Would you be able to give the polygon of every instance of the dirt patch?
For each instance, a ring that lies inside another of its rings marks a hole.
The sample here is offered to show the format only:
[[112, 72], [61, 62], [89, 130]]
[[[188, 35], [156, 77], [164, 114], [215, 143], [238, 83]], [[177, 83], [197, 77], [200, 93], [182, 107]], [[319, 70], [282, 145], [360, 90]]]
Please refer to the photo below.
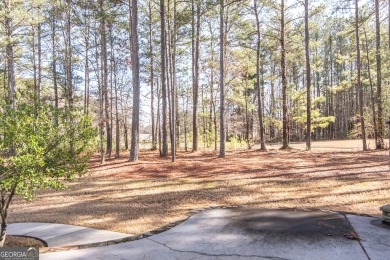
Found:
[[48, 246], [44, 243], [44, 242], [35, 238], [30, 237], [18, 236], [6, 236], [5, 245], [3, 246], [8, 247], [40, 247], [40, 248]]
[[57, 192], [43, 192], [34, 202], [30, 203], [18, 198], [10, 209], [9, 222], [44, 222], [70, 224], [131, 234], [139, 234], [158, 228], [187, 217], [192, 210], [215, 206], [245, 205], [250, 207], [275, 208], [303, 208], [350, 212], [364, 214], [380, 214], [379, 207], [390, 202], [390, 175], [387, 151], [364, 152], [308, 152], [297, 150], [290, 151], [275, 151], [271, 153], [256, 151], [243, 151], [229, 152], [225, 159], [218, 158], [217, 152], [179, 153], [175, 164], [168, 159], [159, 158], [158, 152], [141, 152], [140, 162], [132, 163], [128, 161], [128, 154], [122, 154], [123, 159], [108, 159], [105, 165], [100, 165], [97, 155], [91, 162], [91, 175], [70, 184], [68, 190]]

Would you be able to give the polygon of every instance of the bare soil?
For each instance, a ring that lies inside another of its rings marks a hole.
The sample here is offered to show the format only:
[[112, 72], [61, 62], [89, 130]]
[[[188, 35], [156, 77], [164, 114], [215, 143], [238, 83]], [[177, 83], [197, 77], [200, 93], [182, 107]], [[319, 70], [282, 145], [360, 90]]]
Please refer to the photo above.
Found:
[[[45, 222], [77, 225], [132, 234], [138, 234], [155, 229], [187, 217], [192, 209], [200, 209], [212, 206], [226, 206], [241, 205], [266, 208], [299, 208], [322, 209], [363, 214], [380, 215], [379, 207], [390, 202], [390, 177], [388, 151], [371, 151], [367, 152], [357, 151], [318, 151], [308, 152], [300, 150], [281, 151], [277, 150], [265, 152], [253, 150], [228, 152], [225, 159], [218, 158], [217, 152], [179, 153], [175, 164], [168, 159], [160, 158], [157, 151], [143, 151], [140, 156], [140, 162], [132, 163], [128, 161], [128, 153], [123, 153], [121, 159], [111, 159], [101, 166], [97, 155], [90, 163], [91, 175], [82, 178], [69, 185], [69, 189], [57, 192], [49, 191], [41, 193], [34, 202], [29, 203], [19, 198], [15, 200], [10, 209], [9, 222]], [[339, 147], [345, 147], [338, 142]]]

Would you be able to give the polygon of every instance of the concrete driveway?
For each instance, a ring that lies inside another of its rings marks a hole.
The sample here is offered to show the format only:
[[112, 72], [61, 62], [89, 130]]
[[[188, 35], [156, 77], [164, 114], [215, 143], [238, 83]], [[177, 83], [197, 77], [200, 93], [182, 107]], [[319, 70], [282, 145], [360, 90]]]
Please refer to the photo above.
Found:
[[122, 243], [114, 245], [67, 251], [41, 254], [40, 258], [44, 260], [77, 259], [217, 259], [350, 259], [356, 260], [363, 259], [390, 259], [390, 227], [381, 223], [379, 218], [368, 217], [321, 211], [297, 210], [274, 210], [247, 208], [209, 209], [193, 216], [179, 225], [165, 232], [135, 241]]

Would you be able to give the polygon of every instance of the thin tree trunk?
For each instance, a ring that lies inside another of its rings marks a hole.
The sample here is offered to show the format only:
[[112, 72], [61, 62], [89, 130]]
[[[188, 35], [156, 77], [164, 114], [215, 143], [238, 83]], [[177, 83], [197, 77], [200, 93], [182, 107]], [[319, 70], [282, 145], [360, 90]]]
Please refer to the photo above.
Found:
[[71, 33], [71, 12], [72, 6], [71, 8], [72, 3], [71, 0], [67, 0], [67, 11], [66, 32], [66, 84], [68, 103], [70, 108], [74, 107], [73, 106], [73, 97], [72, 66], [72, 54]]
[[117, 76], [116, 78], [117, 72], [117, 66], [115, 60], [114, 63], [114, 77], [115, 83], [114, 81], [115, 97], [115, 111], [116, 129], [116, 150], [115, 148], [116, 153], [115, 158], [120, 158], [120, 121], [119, 117], [118, 100], [118, 95]]
[[[110, 47], [111, 53], [110, 57], [111, 77], [111, 128], [111, 132], [113, 128], [113, 109], [112, 107], [114, 98], [112, 92], [113, 88], [114, 89], [115, 99], [115, 158], [120, 158], [120, 122], [119, 118], [118, 101], [118, 97], [117, 76], [117, 67], [115, 57], [115, 52], [112, 34], [112, 24], [110, 24]], [[88, 101], [89, 95], [86, 100], [88, 105]]]
[[[211, 35], [211, 57], [210, 76], [210, 101], [209, 114], [210, 112], [209, 119], [209, 128], [210, 140], [211, 138], [212, 131], [213, 125], [213, 117], [215, 104], [214, 103], [214, 43], [213, 39], [214, 39], [212, 24], [210, 23], [209, 22], [209, 27]], [[216, 131], [214, 134], [214, 149], [217, 150], [217, 140]]]
[[[264, 118], [264, 113], [265, 105], [264, 107], [265, 97], [264, 95], [265, 91], [265, 82], [264, 77], [265, 71], [264, 66], [264, 62], [261, 62], [261, 81], [260, 79], [261, 85], [260, 92], [260, 96], [262, 103], [261, 111], [263, 128], [263, 134], [264, 146], [264, 150], [266, 150], [267, 149], [265, 145], [265, 140], [264, 133], [265, 135]], [[252, 119], [252, 129], [253, 128], [253, 127], [254, 120]], [[253, 131], [254, 129], [251, 130]]]
[[247, 82], [248, 75], [245, 75], [245, 87], [244, 92], [245, 110], [245, 125], [246, 129], [245, 134], [245, 140], [247, 143], [247, 148], [250, 149], [251, 149], [250, 142], [250, 125], [248, 103], [249, 103], [248, 96], [249, 96], [248, 89], [248, 80]]
[[152, 16], [152, 2], [153, 1], [149, 0], [148, 6], [149, 10], [149, 45], [150, 65], [150, 78], [151, 98], [151, 114], [152, 134], [152, 150], [156, 150], [157, 146], [156, 142], [155, 127], [154, 103], [154, 67], [153, 46], [153, 38], [152, 21], [153, 17]]
[[254, 8], [256, 20], [257, 43], [256, 54], [256, 78], [257, 94], [258, 110], [258, 114], [260, 130], [260, 149], [262, 150], [266, 150], [265, 142], [264, 137], [264, 132], [263, 111], [263, 101], [261, 93], [260, 82], [260, 73], [261, 65], [260, 67], [261, 51], [261, 27], [259, 15], [258, 10], [257, 0], [254, 0]]
[[[56, 32], [56, 21], [55, 16], [56, 10], [53, 6], [52, 13], [52, 36], [51, 34], [52, 42], [52, 70], [53, 80], [54, 94], [55, 104], [55, 108], [57, 111], [59, 107], [58, 94], [57, 74], [57, 69], [56, 44], [55, 38]], [[58, 123], [58, 119], [56, 115], [56, 123]]]
[[156, 135], [158, 142], [158, 148], [160, 156], [162, 155], [161, 135], [161, 111], [160, 107], [161, 107], [160, 103], [161, 97], [161, 91], [159, 86], [158, 79], [156, 80], [157, 90], [156, 88], [157, 94], [157, 120], [156, 124], [157, 128], [156, 131]]
[[[377, 75], [377, 100], [376, 100], [378, 107], [378, 122], [377, 135], [378, 133], [376, 144], [376, 148], [379, 149], [383, 149], [384, 147], [384, 143], [383, 139], [384, 133], [384, 127], [383, 123], [384, 123], [382, 103], [383, 102], [382, 97], [382, 81], [381, 58], [381, 47], [380, 28], [379, 5], [379, 0], [375, 0], [375, 10], [376, 32], [376, 53]], [[390, 34], [389, 37], [390, 39]]]
[[171, 59], [172, 61], [171, 43], [172, 45], [171, 38], [171, 31], [170, 10], [170, 1], [168, 0], [167, 5], [168, 6], [167, 10], [166, 18], [167, 24], [165, 33], [166, 35], [166, 41], [167, 46], [166, 53], [166, 70], [167, 90], [168, 112], [168, 120], [169, 134], [170, 142], [172, 142], [172, 124], [171, 95], [170, 95], [172, 87], [171, 82], [172, 84], [172, 76], [171, 71], [172, 73], [172, 66]]
[[99, 131], [100, 151], [100, 162], [102, 165], [105, 161], [104, 152], [105, 152], [104, 147], [104, 126], [105, 122], [104, 115], [104, 108], [103, 110], [104, 105], [104, 101], [102, 88], [101, 81], [102, 76], [103, 73], [102, 68], [99, 68], [99, 62], [98, 43], [97, 34], [94, 34], [95, 54], [95, 61], [97, 69], [96, 76], [97, 74], [97, 79], [99, 95]]
[[225, 133], [225, 115], [224, 117], [225, 111], [225, 80], [224, 69], [225, 71], [224, 62], [224, 52], [225, 48], [224, 43], [225, 38], [224, 23], [224, 0], [219, 0], [220, 6], [220, 41], [220, 150], [219, 157], [221, 158], [225, 158], [225, 144], [226, 140]]
[[[199, 52], [200, 44], [200, 12], [201, 4], [200, 0], [197, 0], [196, 18], [196, 26], [195, 45], [195, 49], [192, 50], [196, 53], [194, 53], [194, 68], [193, 101], [193, 151], [197, 151], [198, 149], [198, 107], [199, 85], [199, 58], [200, 50]], [[194, 12], [194, 1], [193, 3], [193, 12]], [[196, 13], [193, 13], [193, 17], [195, 14]], [[194, 32], [194, 27], [193, 30]]]
[[167, 96], [166, 73], [166, 48], [165, 25], [165, 5], [164, 0], [160, 0], [160, 6], [161, 28], [161, 75], [162, 97], [162, 137], [163, 141], [162, 150], [162, 156], [167, 158], [168, 154], [168, 144], [167, 121]]
[[31, 26], [32, 34], [32, 58], [33, 72], [33, 76], [34, 94], [34, 98], [37, 99], [37, 91], [38, 93], [37, 84], [37, 77], [36, 52], [36, 38], [35, 40], [36, 35], [35, 31], [35, 26], [34, 21]]
[[85, 50], [85, 78], [84, 101], [84, 114], [88, 115], [89, 113], [89, 87], [90, 83], [89, 70], [89, 32], [90, 34], [89, 22], [87, 22], [88, 17], [87, 19], [86, 17], [86, 27], [85, 45], [86, 43]]
[[[37, 83], [38, 93], [37, 92], [38, 96], [37, 97], [39, 102], [41, 99], [41, 90], [42, 72], [42, 46], [41, 42], [42, 38], [42, 32], [41, 23], [39, 20], [37, 31], [38, 43], [38, 79]], [[41, 9], [39, 5], [38, 10], [38, 17], [40, 17], [41, 13]]]
[[283, 113], [283, 142], [282, 149], [288, 149], [289, 147], [289, 128], [288, 111], [287, 92], [287, 88], [286, 65], [286, 57], [285, 34], [285, 7], [284, 0], [281, 0], [281, 65], [282, 79], [282, 83]]
[[306, 110], [307, 117], [306, 122], [307, 120], [306, 129], [306, 150], [310, 151], [311, 149], [311, 76], [310, 55], [310, 51], [309, 46], [310, 42], [309, 29], [309, 7], [308, 0], [305, 0], [305, 45], [306, 67], [306, 81], [307, 101], [306, 106], [307, 112]]
[[176, 0], [172, 0], [174, 1], [173, 6], [174, 4], [173, 17], [173, 40], [172, 67], [172, 80], [171, 97], [172, 127], [172, 131], [171, 136], [172, 134], [171, 146], [172, 162], [176, 162], [176, 114], [175, 110], [176, 90], [176, 36], [177, 27], [176, 14]]
[[101, 47], [101, 52], [102, 66], [103, 76], [102, 80], [103, 86], [102, 85], [104, 101], [105, 121], [107, 138], [106, 143], [106, 154], [110, 155], [112, 150], [112, 138], [111, 133], [110, 114], [110, 110], [109, 108], [110, 104], [108, 96], [108, 72], [107, 55], [107, 51], [106, 28], [106, 20], [104, 6], [104, 0], [99, 0], [100, 6], [100, 25]]
[[208, 147], [208, 139], [206, 133], [206, 124], [205, 107], [205, 89], [202, 85], [201, 89], [202, 101], [201, 100], [202, 110], [202, 130], [203, 147]]
[[357, 61], [357, 69], [358, 73], [357, 78], [357, 87], [359, 95], [359, 111], [360, 115], [361, 131], [363, 146], [363, 150], [365, 151], [367, 150], [366, 135], [365, 131], [364, 112], [363, 93], [363, 89], [361, 79], [361, 64], [360, 47], [359, 26], [359, 15], [358, 4], [358, 0], [355, 0], [355, 29], [356, 39]]
[[[192, 65], [191, 69], [192, 79], [192, 88], [193, 96], [192, 94], [193, 100], [193, 111], [192, 115], [193, 127], [193, 136], [197, 135], [194, 130], [196, 130], [195, 127], [196, 124], [194, 124], [195, 118], [195, 112], [196, 108], [195, 99], [195, 88], [196, 84], [195, 63], [196, 58], [195, 54], [196, 52], [195, 49], [195, 0], [191, 0], [191, 55]], [[194, 152], [194, 143], [195, 137], [193, 137], [193, 142], [192, 146]]]
[[112, 155], [113, 137], [113, 126], [114, 124], [113, 119], [114, 121], [113, 112], [113, 80], [114, 82], [113, 75], [113, 61], [114, 63], [113, 49], [112, 40], [113, 42], [112, 32], [113, 28], [112, 27], [112, 23], [110, 20], [108, 24], [109, 35], [110, 47], [111, 51], [109, 59], [110, 59], [110, 99], [109, 97], [110, 105], [110, 128], [111, 144], [111, 148], [109, 151], [108, 156], [110, 159]]
[[[66, 23], [66, 48], [65, 46], [66, 54], [66, 86], [68, 97], [67, 95], [68, 101], [68, 105], [71, 111], [74, 107], [73, 81], [73, 77], [72, 64], [73, 60], [72, 58], [73, 52], [71, 36], [72, 22], [71, 23], [72, 6], [73, 4], [71, 0], [67, 0]], [[73, 142], [70, 142], [70, 149], [72, 154], [74, 153], [74, 149]], [[69, 120], [71, 125], [74, 123], [74, 119], [72, 113]], [[73, 140], [73, 132], [71, 132], [70, 135], [70, 140]]]
[[184, 139], [185, 147], [185, 151], [188, 152], [188, 143], [187, 139], [188, 131], [188, 121], [187, 123], [188, 117], [188, 105], [189, 99], [187, 91], [186, 92], [186, 96], [185, 107], [184, 124]]
[[172, 128], [174, 125], [172, 119], [172, 100], [171, 91], [173, 87], [172, 60], [173, 59], [172, 54], [172, 33], [171, 28], [170, 7], [170, 0], [168, 0], [167, 5], [168, 6], [167, 11], [168, 9], [166, 19], [167, 23], [166, 30], [167, 52], [166, 59], [166, 68], [167, 90], [168, 109], [169, 131], [169, 136], [171, 144], [172, 146], [173, 138], [172, 134], [173, 132]]
[[[276, 66], [274, 62], [272, 65], [272, 72], [270, 86], [271, 84], [271, 91], [270, 104], [271, 102], [270, 113], [272, 118], [276, 118], [275, 107], [276, 109], [275, 98], [275, 82], [274, 78], [276, 73], [275, 70], [276, 70]], [[275, 128], [274, 124], [271, 124], [270, 129], [270, 137], [271, 141], [275, 141]]]
[[140, 77], [139, 54], [138, 31], [138, 11], [137, 0], [132, 0], [131, 12], [132, 16], [131, 25], [131, 50], [132, 72], [133, 94], [133, 102], [132, 125], [131, 147], [130, 156], [130, 162], [138, 161], [139, 157], [139, 126], [140, 104]]

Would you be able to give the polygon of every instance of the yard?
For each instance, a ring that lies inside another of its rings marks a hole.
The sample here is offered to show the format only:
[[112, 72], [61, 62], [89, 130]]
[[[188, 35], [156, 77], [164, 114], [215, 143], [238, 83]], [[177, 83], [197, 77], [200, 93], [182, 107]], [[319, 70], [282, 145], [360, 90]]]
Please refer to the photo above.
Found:
[[[132, 234], [139, 234], [161, 227], [189, 216], [193, 210], [214, 206], [243, 205], [252, 207], [275, 208], [315, 208], [363, 214], [380, 215], [379, 206], [390, 203], [390, 177], [388, 151], [371, 151], [367, 152], [357, 151], [357, 141], [332, 141], [321, 145], [314, 143], [312, 153], [297, 149], [288, 151], [272, 150], [265, 152], [253, 150], [249, 151], [231, 150], [225, 159], [218, 158], [216, 152], [178, 153], [177, 163], [171, 163], [169, 159], [163, 159], [158, 156], [158, 152], [145, 151], [141, 153], [140, 162], [134, 163], [129, 162], [127, 153], [122, 154], [122, 158], [108, 160], [105, 165], [100, 165], [97, 155], [90, 163], [91, 174], [70, 184], [69, 189], [57, 192], [51, 191], [41, 193], [32, 204], [18, 198], [12, 204], [9, 215], [9, 223], [20, 222], [47, 222], [77, 225]], [[302, 144], [297, 144], [296, 148], [301, 148]]]

